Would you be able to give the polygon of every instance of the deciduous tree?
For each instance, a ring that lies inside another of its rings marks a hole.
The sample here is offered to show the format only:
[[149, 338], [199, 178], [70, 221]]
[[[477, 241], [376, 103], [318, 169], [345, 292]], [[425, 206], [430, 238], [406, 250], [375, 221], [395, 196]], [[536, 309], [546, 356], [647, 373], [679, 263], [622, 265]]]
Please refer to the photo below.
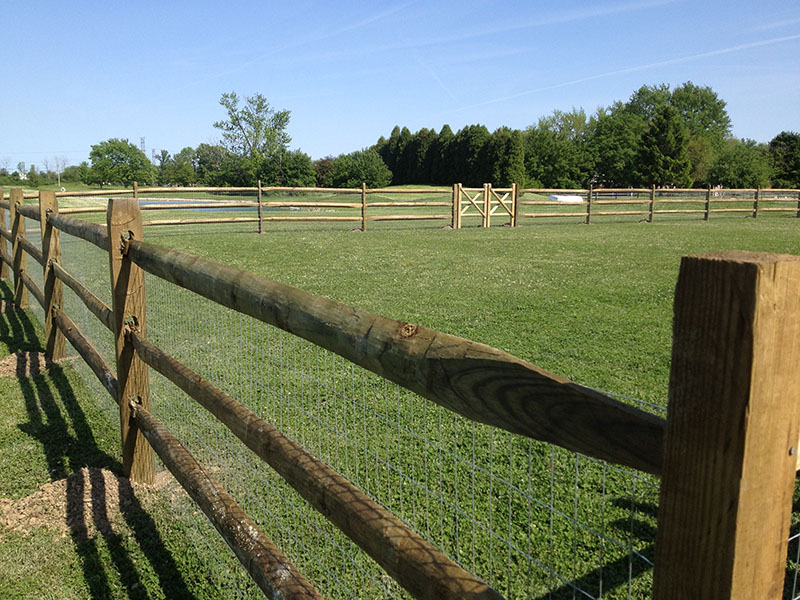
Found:
[[154, 176], [152, 165], [144, 153], [136, 146], [125, 139], [112, 138], [91, 147], [90, 155], [91, 165], [88, 176], [91, 183], [103, 184], [120, 184], [127, 187], [135, 181], [148, 184], [153, 182]]
[[368, 187], [377, 188], [387, 186], [392, 180], [392, 174], [375, 149], [365, 149], [336, 157], [334, 164], [334, 168], [331, 178], [331, 183], [334, 187], [353, 188], [360, 187], [363, 181]]
[[748, 139], [741, 140], [731, 139], [726, 141], [709, 173], [709, 184], [733, 188], [751, 188], [768, 185], [771, 173], [771, 168], [768, 151], [764, 145]]
[[687, 187], [691, 184], [690, 165], [687, 146], [687, 133], [680, 116], [674, 107], [667, 105], [658, 110], [648, 128], [642, 135], [637, 169], [639, 185], [655, 185], [659, 187]]
[[783, 131], [770, 141], [768, 146], [773, 170], [773, 180], [772, 185], [775, 187], [800, 188], [800, 133]]
[[214, 126], [222, 131], [223, 143], [229, 151], [239, 156], [252, 158], [277, 156], [280, 151], [286, 150], [291, 139], [286, 131], [290, 118], [290, 110], [275, 110], [260, 92], [245, 98], [244, 104], [240, 107], [240, 100], [236, 92], [222, 93], [220, 103], [227, 112], [227, 119], [215, 122]]

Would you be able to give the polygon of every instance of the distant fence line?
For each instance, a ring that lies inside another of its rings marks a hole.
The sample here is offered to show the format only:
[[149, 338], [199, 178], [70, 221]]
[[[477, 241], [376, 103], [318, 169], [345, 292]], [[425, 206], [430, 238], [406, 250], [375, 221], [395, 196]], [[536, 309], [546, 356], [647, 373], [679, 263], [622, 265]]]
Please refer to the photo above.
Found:
[[[150, 411], [148, 366], [163, 374], [217, 418], [416, 598], [501, 598], [499, 593], [457, 563], [314, 455], [148, 340], [145, 318], [144, 272], [302, 338], [469, 419], [662, 477], [653, 589], [655, 598], [778, 598], [782, 589], [800, 433], [800, 374], [795, 367], [800, 345], [800, 257], [732, 252], [683, 258], [676, 290], [669, 410], [667, 421], [546, 371], [489, 346], [355, 309], [229, 266], [143, 241], [139, 202], [134, 198], [113, 198], [108, 203], [106, 225], [93, 224], [60, 213], [54, 192], [39, 192], [37, 206], [25, 204], [21, 190], [12, 190], [8, 201], [0, 199], [0, 278], [13, 277], [15, 307], [26, 308], [30, 291], [45, 312], [45, 355], [54, 361], [63, 357], [67, 337], [120, 408], [123, 471], [133, 479], [148, 481], [154, 473], [153, 448], [228, 543], [263, 592], [270, 597], [315, 598], [318, 593], [238, 505]], [[112, 306], [107, 306], [61, 267], [60, 229], [108, 252]], [[115, 338], [116, 368], [111, 367], [64, 311], [61, 292], [65, 282]], [[40, 222], [41, 251], [26, 238], [26, 218]], [[43, 289], [28, 276], [27, 255], [43, 266]], [[486, 185], [482, 193], [508, 213], [507, 199]], [[10, 229], [6, 229], [5, 209], [10, 211]], [[467, 203], [478, 211], [476, 196]]]
[[[470, 226], [492, 227], [493, 223], [515, 227], [525, 220], [556, 219], [574, 219], [587, 224], [600, 217], [631, 217], [651, 224], [658, 216], [693, 215], [708, 221], [713, 215], [736, 214], [756, 218], [760, 215], [787, 214], [800, 218], [800, 189], [745, 188], [741, 189], [651, 188], [609, 188], [565, 189], [523, 188], [515, 184], [501, 189], [487, 183], [481, 188], [467, 188], [460, 184], [439, 188], [369, 188], [364, 184], [358, 188], [275, 187], [140, 187], [134, 182], [132, 188], [55, 193], [57, 198], [133, 197], [143, 202], [140, 208], [145, 211], [182, 210], [231, 210], [252, 209], [258, 216], [236, 217], [150, 219], [143, 222], [144, 226], [188, 225], [220, 223], [258, 223], [258, 232], [262, 233], [266, 222], [337, 222], [358, 224], [361, 231], [366, 231], [369, 222], [390, 221], [446, 221], [454, 229]], [[254, 200], [204, 200], [174, 202], [182, 195], [254, 195]], [[62, 207], [62, 214], [105, 213], [106, 206]], [[312, 199], [317, 194], [334, 198], [360, 196], [359, 201], [335, 200], [318, 201]], [[303, 210], [302, 214], [265, 214], [265, 209], [286, 209]], [[391, 196], [392, 200], [368, 200], [373, 195]], [[425, 198], [414, 200], [415, 196], [446, 196], [447, 200]], [[341, 214], [306, 214], [311, 210], [337, 212]], [[24, 199], [36, 199], [37, 193], [22, 194]], [[269, 197], [280, 194], [286, 196], [277, 201]], [[445, 207], [447, 212], [430, 210]], [[406, 212], [394, 212], [400, 209], [414, 209]]]

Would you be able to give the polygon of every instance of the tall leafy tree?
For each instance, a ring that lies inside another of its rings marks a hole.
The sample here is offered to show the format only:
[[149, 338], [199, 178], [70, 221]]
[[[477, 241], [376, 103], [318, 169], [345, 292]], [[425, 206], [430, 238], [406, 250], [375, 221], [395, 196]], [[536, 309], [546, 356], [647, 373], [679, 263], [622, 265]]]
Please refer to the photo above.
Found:
[[405, 184], [410, 182], [411, 177], [415, 163], [412, 156], [407, 149], [412, 140], [412, 135], [410, 131], [406, 126], [401, 129], [394, 148], [395, 164], [393, 171], [393, 184]]
[[639, 157], [638, 178], [640, 184], [662, 187], [688, 187], [691, 183], [690, 166], [687, 144], [687, 133], [678, 111], [669, 104], [660, 108], [642, 137]]
[[242, 106], [236, 92], [223, 93], [219, 102], [227, 112], [228, 119], [217, 121], [212, 125], [221, 130], [224, 145], [231, 152], [241, 157], [256, 158], [277, 156], [281, 151], [286, 150], [291, 139], [286, 130], [290, 119], [290, 110], [275, 110], [260, 92], [246, 98]]
[[527, 180], [524, 162], [524, 146], [521, 132], [502, 126], [493, 133], [488, 143], [487, 149], [488, 161], [492, 168], [490, 180], [495, 186], [507, 187], [514, 183], [524, 185]]
[[800, 188], [800, 133], [783, 131], [770, 141], [768, 147], [773, 170], [773, 180], [772, 185], [776, 187]]
[[144, 153], [136, 146], [125, 139], [112, 138], [91, 147], [90, 155], [91, 165], [88, 176], [90, 182], [102, 185], [109, 184], [120, 184], [127, 187], [135, 181], [142, 183], [151, 183], [154, 179], [154, 171], [152, 165]]
[[768, 185], [772, 171], [768, 152], [766, 146], [749, 139], [740, 140], [736, 139], [729, 139], [725, 143], [709, 172], [709, 184], [733, 188], [749, 188]]
[[334, 161], [334, 167], [330, 178], [331, 184], [335, 187], [351, 188], [360, 187], [363, 181], [370, 187], [375, 188], [387, 186], [392, 180], [392, 174], [375, 149], [365, 149], [336, 157]]
[[376, 149], [379, 154], [386, 165], [394, 174], [397, 170], [397, 166], [400, 149], [399, 147], [401, 131], [400, 127], [396, 125], [392, 130], [388, 139], [381, 143], [380, 139]]
[[197, 180], [195, 169], [196, 151], [191, 147], [185, 147], [173, 157], [174, 167], [174, 178], [173, 183], [183, 186], [187, 186], [195, 184]]
[[155, 157], [157, 164], [155, 165], [156, 171], [156, 180], [159, 185], [168, 185], [174, 182], [174, 162], [169, 152], [162, 148], [159, 153]]
[[453, 150], [450, 154], [456, 178], [459, 182], [471, 187], [477, 187], [487, 182], [491, 176], [491, 166], [486, 163], [487, 156], [484, 149], [490, 138], [490, 133], [484, 125], [473, 124], [464, 127], [456, 133], [450, 146]]
[[435, 141], [430, 148], [431, 158], [431, 183], [442, 184], [451, 184], [455, 182], [457, 178], [453, 175], [452, 160], [450, 154], [452, 150], [451, 146], [454, 136], [451, 128], [447, 123], [442, 127]]
[[678, 112], [691, 138], [703, 137], [707, 139], [715, 149], [719, 149], [724, 141], [731, 135], [731, 120], [726, 109], [726, 104], [709, 86], [698, 86], [689, 81], [674, 89], [671, 95], [670, 103]]
[[591, 156], [587, 143], [589, 125], [584, 111], [574, 109], [568, 112], [555, 111], [552, 115], [539, 119], [537, 125], [528, 128], [525, 132], [525, 166], [528, 177], [534, 184], [557, 188], [576, 188], [583, 187], [591, 177], [592, 171]]
[[[329, 155], [323, 158], [313, 161], [313, 167], [315, 174], [315, 179], [317, 187], [332, 187], [332, 182], [331, 178], [334, 170], [335, 158]], [[375, 152], [379, 152], [377, 148]]]
[[609, 109], [599, 111], [587, 140], [588, 151], [591, 155], [594, 168], [593, 183], [609, 187], [625, 187], [632, 186], [636, 183], [634, 174], [640, 152], [641, 137], [648, 126], [644, 118], [635, 112], [625, 110], [624, 105], [618, 103]]
[[194, 165], [197, 181], [206, 185], [212, 186], [217, 185], [224, 185], [221, 181], [221, 174], [223, 162], [228, 152], [223, 146], [202, 143], [195, 149]]
[[669, 84], [659, 84], [654, 86], [643, 85], [631, 95], [625, 106], [625, 110], [638, 115], [647, 123], [652, 122], [658, 112], [671, 103], [671, 94]]

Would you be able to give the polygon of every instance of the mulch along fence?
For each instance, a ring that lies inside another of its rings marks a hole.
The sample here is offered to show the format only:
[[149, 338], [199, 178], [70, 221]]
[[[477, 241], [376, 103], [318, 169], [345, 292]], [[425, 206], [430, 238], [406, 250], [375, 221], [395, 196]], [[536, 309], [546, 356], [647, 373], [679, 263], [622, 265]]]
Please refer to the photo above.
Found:
[[[81, 220], [59, 211], [56, 193], [41, 191], [36, 204], [27, 204], [17, 188], [0, 205], [0, 278], [13, 277], [15, 307], [26, 308], [31, 294], [44, 310], [46, 356], [56, 361], [64, 357], [66, 339], [77, 350], [119, 408], [123, 469], [131, 479], [147, 482], [155, 475], [155, 452], [211, 522], [267, 597], [315, 598], [321, 595], [234, 499], [150, 411], [150, 368], [163, 375], [221, 422], [319, 512], [365, 552], [414, 598], [502, 598], [499, 592], [295, 440], [154, 344], [147, 331], [144, 285], [145, 273], [304, 339], [465, 418], [526, 439], [531, 437], [597, 460], [661, 477], [652, 594], [653, 598], [780, 598], [783, 591], [800, 425], [800, 257], [736, 252], [683, 257], [676, 289], [668, 419], [664, 419], [550, 373], [492, 347], [352, 308], [226, 265], [145, 242], [138, 200], [119, 197], [108, 201], [106, 226]], [[82, 239], [108, 255], [112, 303], [109, 307], [62, 266], [60, 232]], [[63, 309], [63, 283], [70, 288], [114, 338], [115, 368], [106, 361]], [[484, 186], [482, 219], [488, 223], [494, 206], [519, 219], [519, 200], [507, 206], [501, 192]], [[39, 222], [41, 249], [26, 237], [26, 219]], [[30, 276], [28, 257], [41, 267], [43, 287]], [[526, 578], [527, 567], [508, 560], [512, 577]], [[474, 197], [460, 206], [480, 212], [480, 198]], [[460, 208], [451, 215], [457, 228], [465, 212]], [[655, 214], [652, 189], [648, 214]], [[468, 193], [456, 185], [453, 197]]]
[[[456, 183], [450, 188], [431, 188], [369, 189], [364, 183], [360, 189], [279, 187], [195, 187], [139, 188], [135, 182], [131, 189], [81, 192], [60, 192], [55, 195], [63, 199], [132, 196], [142, 201], [141, 211], [245, 211], [255, 216], [146, 219], [144, 226], [166, 226], [221, 223], [257, 223], [259, 234], [268, 223], [317, 222], [351, 223], [364, 232], [370, 222], [393, 221], [443, 221], [455, 229], [470, 226], [492, 227], [492, 222], [514, 227], [527, 222], [550, 220], [586, 223], [611, 217], [649, 222], [659, 219], [692, 217], [707, 220], [716, 216], [737, 215], [755, 218], [772, 215], [800, 217], [800, 189], [677, 189], [637, 188], [543, 189], [518, 187], [496, 188], [488, 183], [481, 188], [466, 188]], [[62, 208], [62, 214], [105, 213], [106, 206], [83, 206]], [[37, 193], [24, 194], [23, 199], [36, 199]]]

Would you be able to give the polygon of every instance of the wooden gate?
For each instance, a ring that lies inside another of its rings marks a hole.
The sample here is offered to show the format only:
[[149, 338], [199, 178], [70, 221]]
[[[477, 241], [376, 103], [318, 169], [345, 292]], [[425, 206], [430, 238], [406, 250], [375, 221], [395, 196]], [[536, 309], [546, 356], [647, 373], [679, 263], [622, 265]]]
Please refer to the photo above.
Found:
[[485, 183], [482, 188], [464, 188], [462, 184], [457, 184], [456, 199], [454, 209], [454, 227], [460, 230], [464, 216], [481, 216], [481, 227], [491, 227], [491, 216], [496, 213], [507, 214], [509, 218], [508, 225], [516, 227], [517, 191], [516, 183], [509, 188], [502, 188], [494, 189], [490, 183]]

